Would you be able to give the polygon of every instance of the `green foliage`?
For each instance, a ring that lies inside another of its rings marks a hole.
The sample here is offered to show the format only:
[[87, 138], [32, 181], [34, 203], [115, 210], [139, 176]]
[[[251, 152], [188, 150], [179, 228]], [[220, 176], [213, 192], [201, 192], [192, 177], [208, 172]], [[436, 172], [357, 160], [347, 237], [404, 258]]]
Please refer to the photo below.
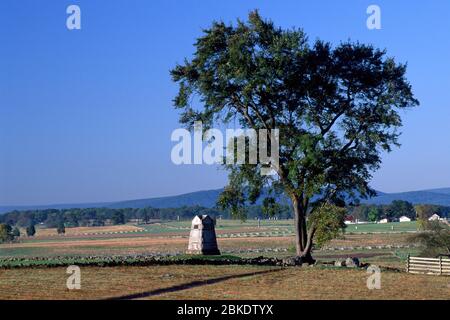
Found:
[[372, 207], [372, 206], [364, 204], [362, 205], [356, 206], [352, 208], [351, 207], [350, 213], [353, 217], [356, 220], [363, 221], [367, 221], [368, 219], [369, 213]]
[[13, 241], [12, 240], [14, 239], [14, 236], [12, 232], [12, 228], [9, 224], [5, 224], [4, 223], [0, 224], [0, 243]]
[[26, 232], [27, 236], [34, 236], [36, 232], [35, 227], [35, 226], [36, 225], [32, 224], [26, 228]]
[[[64, 223], [65, 227], [90, 226], [101, 226], [106, 223], [123, 222], [122, 215], [126, 222], [132, 219], [137, 219], [146, 223], [153, 219], [172, 220], [176, 220], [178, 216], [183, 220], [191, 220], [193, 216], [207, 214], [213, 217], [221, 216], [226, 219], [232, 216], [229, 210], [222, 210], [215, 208], [207, 208], [199, 206], [185, 206], [177, 208], [141, 208], [137, 209], [131, 208], [120, 209], [98, 208], [75, 209], [51, 210], [37, 210], [15, 211], [0, 215], [0, 222], [7, 222], [12, 225], [17, 225], [19, 221], [35, 221], [35, 223], [44, 223], [46, 227], [58, 228], [61, 223]], [[263, 217], [266, 213], [261, 205], [255, 205], [246, 207], [246, 214], [248, 218]], [[276, 204], [276, 216], [280, 218], [292, 218], [292, 209], [285, 205]], [[112, 219], [115, 212], [117, 212], [116, 219]]]
[[230, 171], [229, 184], [218, 201], [221, 208], [230, 208], [233, 215], [244, 217], [246, 213], [245, 204], [254, 202], [261, 194], [261, 188], [269, 188], [276, 192], [281, 188], [293, 202], [296, 215], [300, 216], [299, 232], [305, 232], [304, 219], [311, 206], [313, 197], [319, 195], [315, 202], [332, 202], [341, 206], [347, 197], [369, 196], [375, 193], [368, 185], [374, 171], [381, 165], [381, 151], [391, 151], [392, 146], [398, 145], [398, 129], [402, 123], [398, 110], [419, 105], [406, 78], [406, 65], [398, 64], [383, 51], [362, 43], [344, 42], [335, 47], [320, 40], [310, 43], [302, 30], [277, 28], [271, 21], [263, 20], [256, 11], [250, 13], [247, 22], [238, 21], [236, 25], [228, 25], [222, 22], [214, 22], [196, 42], [194, 57], [175, 67], [171, 72], [172, 78], [180, 86], [173, 105], [181, 111], [180, 122], [190, 128], [196, 121], [203, 121], [205, 131], [214, 124], [237, 120], [243, 128], [266, 129], [269, 137], [272, 129], [280, 129], [280, 150], [279, 165], [271, 167], [278, 173], [276, 177], [259, 175], [263, 165], [227, 165]]
[[268, 197], [263, 200], [263, 204], [262, 209], [265, 216], [275, 216], [280, 210], [281, 205], [279, 205], [273, 197]]
[[389, 206], [385, 207], [385, 216], [388, 218], [400, 218], [401, 216], [405, 216], [415, 220], [416, 216], [416, 213], [414, 208], [412, 204], [406, 201], [398, 200], [394, 200]]
[[[229, 185], [225, 187], [223, 192], [219, 195], [217, 202], [218, 207], [223, 210], [229, 209], [230, 213], [233, 218], [239, 218], [244, 221], [247, 216], [247, 209], [245, 205], [245, 192], [241, 186], [235, 182], [232, 183], [236, 185]], [[231, 174], [229, 179], [233, 180], [233, 176]]]
[[437, 257], [442, 255], [446, 256], [450, 256], [450, 228], [449, 226], [437, 221], [430, 221], [426, 226], [425, 231], [414, 235], [410, 237], [410, 241], [420, 243], [424, 248], [421, 254], [422, 256], [431, 257]]
[[20, 237], [21, 234], [19, 228], [15, 227], [14, 228], [12, 231], [12, 235], [16, 238]]
[[[247, 259], [236, 256], [228, 255], [211, 256], [195, 255], [188, 255], [161, 257], [148, 255], [136, 256], [122, 256], [118, 255], [112, 256], [68, 256], [46, 257], [40, 257], [5, 259], [0, 259], [0, 269], [15, 268], [46, 267], [46, 268], [61, 267], [72, 265], [85, 266], [97, 266], [101, 267], [110, 266], [143, 266], [166, 265], [204, 265], [208, 264], [217, 265], [242, 264], [248, 264], [252, 262], [252, 258]], [[253, 261], [256, 265], [257, 262]]]
[[65, 226], [63, 221], [60, 221], [58, 224], [57, 229], [57, 233], [60, 234], [64, 234], [65, 232]]
[[356, 219], [363, 221], [369, 221], [373, 222], [385, 218], [396, 220], [403, 216], [407, 216], [413, 220], [417, 218], [419, 224], [425, 224], [430, 216], [434, 213], [438, 213], [442, 216], [446, 216], [450, 212], [450, 208], [436, 205], [418, 205], [414, 207], [412, 204], [406, 201], [398, 200], [394, 200], [390, 205], [373, 205], [363, 204], [356, 206], [350, 207], [350, 214]]
[[325, 204], [315, 210], [309, 217], [308, 224], [315, 224], [316, 229], [315, 238], [315, 244], [319, 247], [321, 247], [328, 242], [337, 237], [343, 233], [346, 227], [344, 221], [347, 211], [345, 208], [341, 208], [331, 204]]
[[117, 212], [117, 211], [113, 213], [112, 218], [112, 222], [114, 225], [123, 224], [125, 223], [125, 217], [123, 213], [121, 212]]
[[367, 215], [368, 221], [373, 222], [375, 222], [379, 220], [382, 212], [380, 209], [374, 206], [370, 208]]
[[429, 223], [428, 219], [434, 214], [439, 212], [439, 206], [432, 205], [428, 205], [424, 204], [426, 205], [417, 205], [415, 208], [416, 213], [417, 217], [418, 228], [421, 230], [427, 230], [429, 227]]

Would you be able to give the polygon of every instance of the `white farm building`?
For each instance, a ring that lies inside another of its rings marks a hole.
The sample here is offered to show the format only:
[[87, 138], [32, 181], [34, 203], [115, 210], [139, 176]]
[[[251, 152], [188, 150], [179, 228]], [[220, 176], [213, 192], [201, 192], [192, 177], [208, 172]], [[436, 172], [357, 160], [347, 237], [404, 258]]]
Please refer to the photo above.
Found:
[[399, 222], [410, 222], [411, 220], [410, 218], [406, 216], [403, 216], [399, 218]]
[[432, 221], [438, 221], [442, 220], [440, 216], [438, 214], [434, 214], [427, 220]]

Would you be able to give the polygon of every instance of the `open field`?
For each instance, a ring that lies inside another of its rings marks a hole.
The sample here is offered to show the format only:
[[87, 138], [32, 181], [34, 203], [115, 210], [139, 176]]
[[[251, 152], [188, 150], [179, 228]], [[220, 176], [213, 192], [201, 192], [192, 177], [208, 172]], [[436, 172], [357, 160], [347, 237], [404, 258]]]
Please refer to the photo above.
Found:
[[[86, 254], [127, 254], [150, 253], [175, 253], [185, 251], [187, 246], [187, 238], [175, 238], [153, 237], [146, 236], [142, 237], [120, 238], [96, 239], [74, 239], [62, 241], [29, 242], [25, 243], [9, 244], [0, 245], [1, 255], [6, 256], [31, 256], [34, 251], [38, 256], [40, 252], [45, 255]], [[277, 245], [289, 245], [292, 239], [280, 237], [278, 238], [240, 238], [218, 239], [219, 247], [223, 250], [234, 248], [243, 248], [248, 249], [266, 247], [274, 247]], [[29, 253], [21, 254], [22, 250], [28, 250]]]
[[366, 285], [368, 275], [365, 270], [309, 268], [286, 268], [243, 266], [232, 266], [160, 266], [146, 267], [84, 267], [81, 272], [81, 290], [67, 290], [66, 285], [67, 276], [65, 268], [0, 270], [0, 299], [157, 299], [361, 299], [450, 299], [450, 278], [389, 272], [382, 272], [381, 290], [369, 290]]
[[[382, 290], [368, 290], [366, 286], [367, 274], [365, 270], [341, 269], [318, 266], [311, 268], [289, 268], [228, 265], [224, 266], [200, 265], [173, 265], [169, 266], [152, 266], [82, 267], [82, 291], [70, 291], [64, 287], [68, 276], [63, 267], [49, 268], [36, 268], [0, 269], [0, 299], [68, 299], [139, 298], [162, 299], [378, 299], [450, 299], [449, 277], [417, 276], [401, 272], [383, 271]], [[65, 259], [96, 256], [171, 255], [178, 256], [184, 253], [187, 247], [190, 223], [186, 221], [169, 221], [149, 224], [80, 228], [66, 228], [66, 235], [56, 235], [53, 229], [40, 229], [35, 237], [22, 237], [18, 243], [0, 244], [0, 260], [10, 257], [23, 258], [35, 257]], [[408, 238], [415, 229], [415, 223], [403, 224], [363, 225], [330, 242], [322, 250], [314, 250], [314, 258], [324, 262], [356, 256], [364, 263], [404, 270], [407, 254], [417, 255], [421, 249], [409, 246]], [[293, 255], [294, 238], [291, 220], [262, 221], [259, 227], [257, 221], [246, 221], [218, 220], [217, 225], [218, 244], [222, 253], [244, 258], [263, 257], [281, 258]]]
[[[73, 237], [93, 237], [99, 235], [119, 235], [123, 234], [128, 235], [138, 234], [165, 235], [188, 235], [190, 230], [190, 221], [168, 221], [166, 222], [157, 222], [149, 224], [141, 224], [137, 225], [133, 224], [93, 227], [84, 227], [66, 228], [65, 235], [58, 235], [55, 228], [37, 228], [35, 237], [22, 236], [21, 240], [26, 241], [52, 238], [61, 239]], [[243, 222], [238, 220], [217, 220], [216, 231], [218, 235], [245, 234], [253, 233], [254, 236], [258, 233], [263, 236], [274, 235], [294, 235], [293, 220], [263, 220], [259, 223], [255, 220], [248, 220]], [[400, 223], [347, 225], [346, 234], [377, 233], [402, 233], [417, 232], [417, 227], [416, 222], [408, 222]], [[25, 230], [21, 230], [22, 234], [25, 235]]]
[[[346, 232], [349, 233], [380, 232], [412, 232], [417, 231], [417, 224], [414, 220], [410, 222], [393, 222], [382, 224], [373, 223], [361, 224], [355, 224], [347, 225]], [[286, 228], [293, 231], [293, 220], [261, 220], [261, 227], [266, 228]], [[248, 220], [243, 223], [239, 221], [233, 220], [219, 220], [217, 224], [219, 228], [224, 228], [236, 226], [257, 226], [258, 222], [255, 220]], [[187, 227], [191, 226], [186, 222], [176, 222], [173, 224], [183, 224]]]
[[[394, 222], [382, 224], [373, 223], [348, 225], [346, 229], [346, 233], [383, 232], [413, 232], [417, 231], [417, 224], [414, 220], [410, 222]], [[253, 229], [258, 227], [258, 220], [247, 220], [243, 222], [239, 220], [218, 219], [217, 221], [216, 230], [239, 229], [245, 230], [246, 229]], [[260, 225], [261, 229], [266, 230], [294, 231], [293, 226], [293, 220], [261, 220]], [[170, 221], [168, 222], [162, 223], [163, 226], [170, 229], [189, 230], [190, 228], [190, 221]], [[147, 228], [150, 230], [156, 226], [161, 224], [151, 224], [149, 225], [140, 225], [140, 227]]]
[[[1, 245], [0, 250], [1, 257], [36, 257], [108, 255], [162, 254], [179, 254], [185, 251], [187, 244], [187, 238], [173, 238], [169, 239], [145, 237], [86, 240], [75, 240], [60, 242], [53, 241], [7, 245]], [[293, 254], [293, 237], [263, 237], [259, 238], [227, 238], [217, 240], [223, 254], [231, 253], [238, 256], [247, 257], [255, 256], [280, 257], [288, 256]], [[373, 249], [333, 250], [315, 250], [314, 255], [317, 259], [328, 260], [353, 256], [360, 257], [363, 262], [370, 262], [375, 259], [386, 266], [399, 267], [403, 268], [407, 253], [412, 254], [418, 250], [413, 248], [387, 249], [378, 249], [373, 246]], [[352, 240], [339, 240], [349, 243], [362, 243], [360, 238]], [[380, 242], [379, 239], [364, 239], [367, 243]]]
[[346, 232], [351, 233], [375, 232], [413, 232], [417, 231], [417, 221], [412, 221], [410, 222], [394, 222], [379, 224], [374, 223], [362, 224], [352, 224], [347, 226]]
[[[103, 233], [126, 232], [132, 232], [141, 231], [144, 229], [134, 225], [127, 224], [125, 225], [99, 226], [100, 227], [84, 227], [66, 228], [65, 232], [66, 236], [75, 235], [79, 235], [99, 233]], [[58, 236], [56, 228], [37, 228], [35, 237], [39, 237]], [[26, 234], [25, 229], [21, 229], [22, 234]]]
[[[111, 255], [158, 254], [169, 254], [174, 255], [184, 253], [187, 247], [190, 225], [190, 221], [169, 221], [149, 224], [94, 227], [66, 228], [66, 235], [55, 235], [55, 229], [39, 229], [36, 237], [22, 237], [18, 243], [0, 244], [0, 257], [32, 257]], [[244, 222], [233, 220], [217, 220], [217, 234], [219, 247], [222, 253], [246, 257], [260, 256], [281, 257], [292, 255], [294, 246], [294, 237], [291, 220], [262, 220], [259, 227], [257, 221], [251, 220]], [[364, 261], [382, 263], [388, 266], [399, 267], [403, 268], [406, 255], [418, 252], [413, 248], [407, 248], [409, 233], [395, 231], [400, 228], [394, 225], [394, 232], [387, 223], [382, 225], [358, 225], [359, 232], [347, 233], [343, 236], [328, 243], [324, 250], [315, 250], [314, 255], [317, 259], [328, 260], [338, 257], [358, 256]], [[405, 223], [403, 229], [409, 231], [415, 228], [415, 223]], [[374, 233], [363, 232], [364, 228], [373, 228]]]

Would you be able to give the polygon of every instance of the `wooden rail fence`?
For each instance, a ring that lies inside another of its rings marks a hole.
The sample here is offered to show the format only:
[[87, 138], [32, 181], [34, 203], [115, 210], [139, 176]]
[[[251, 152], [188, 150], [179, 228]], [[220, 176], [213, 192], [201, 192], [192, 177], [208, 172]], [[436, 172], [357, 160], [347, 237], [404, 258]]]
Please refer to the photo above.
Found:
[[422, 274], [445, 275], [450, 275], [450, 259], [446, 259], [441, 257], [439, 258], [432, 258], [412, 257], [408, 256], [406, 270], [407, 273]]

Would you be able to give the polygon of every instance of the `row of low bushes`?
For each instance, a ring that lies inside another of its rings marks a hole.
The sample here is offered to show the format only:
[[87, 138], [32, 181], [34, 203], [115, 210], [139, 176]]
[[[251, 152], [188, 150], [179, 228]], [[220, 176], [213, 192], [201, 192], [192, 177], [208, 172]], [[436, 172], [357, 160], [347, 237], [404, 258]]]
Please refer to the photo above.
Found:
[[234, 256], [225, 255], [219, 256], [191, 256], [187, 255], [173, 256], [161, 256], [138, 255], [134, 256], [73, 256], [69, 257], [65, 256], [47, 257], [19, 258], [4, 258], [0, 259], [0, 268], [6, 269], [15, 268], [36, 268], [43, 267], [47, 268], [58, 267], [62, 267], [71, 265], [84, 266], [96, 266], [100, 267], [115, 266], [140, 266], [163, 265], [228, 265], [232, 264], [239, 265], [255, 265], [282, 266], [283, 262], [281, 259], [261, 257], [253, 258], [242, 258]]
[[[76, 265], [80, 267], [86, 266], [101, 267], [130, 266], [182, 265], [246, 265], [269, 266], [277, 266], [281, 267], [299, 265], [292, 260], [298, 259], [291, 257], [282, 259], [271, 257], [265, 257], [243, 258], [229, 255], [211, 256], [196, 256], [188, 255], [168, 256], [134, 255], [132, 256], [64, 256], [23, 258], [13, 257], [0, 259], [0, 269], [29, 268], [45, 268], [66, 267], [70, 265]], [[334, 261], [316, 262], [316, 266], [327, 268], [334, 268], [339, 267]], [[399, 269], [393, 268], [381, 267], [382, 270], [391, 271], [402, 271]], [[355, 267], [366, 268], [370, 265], [363, 263]]]

